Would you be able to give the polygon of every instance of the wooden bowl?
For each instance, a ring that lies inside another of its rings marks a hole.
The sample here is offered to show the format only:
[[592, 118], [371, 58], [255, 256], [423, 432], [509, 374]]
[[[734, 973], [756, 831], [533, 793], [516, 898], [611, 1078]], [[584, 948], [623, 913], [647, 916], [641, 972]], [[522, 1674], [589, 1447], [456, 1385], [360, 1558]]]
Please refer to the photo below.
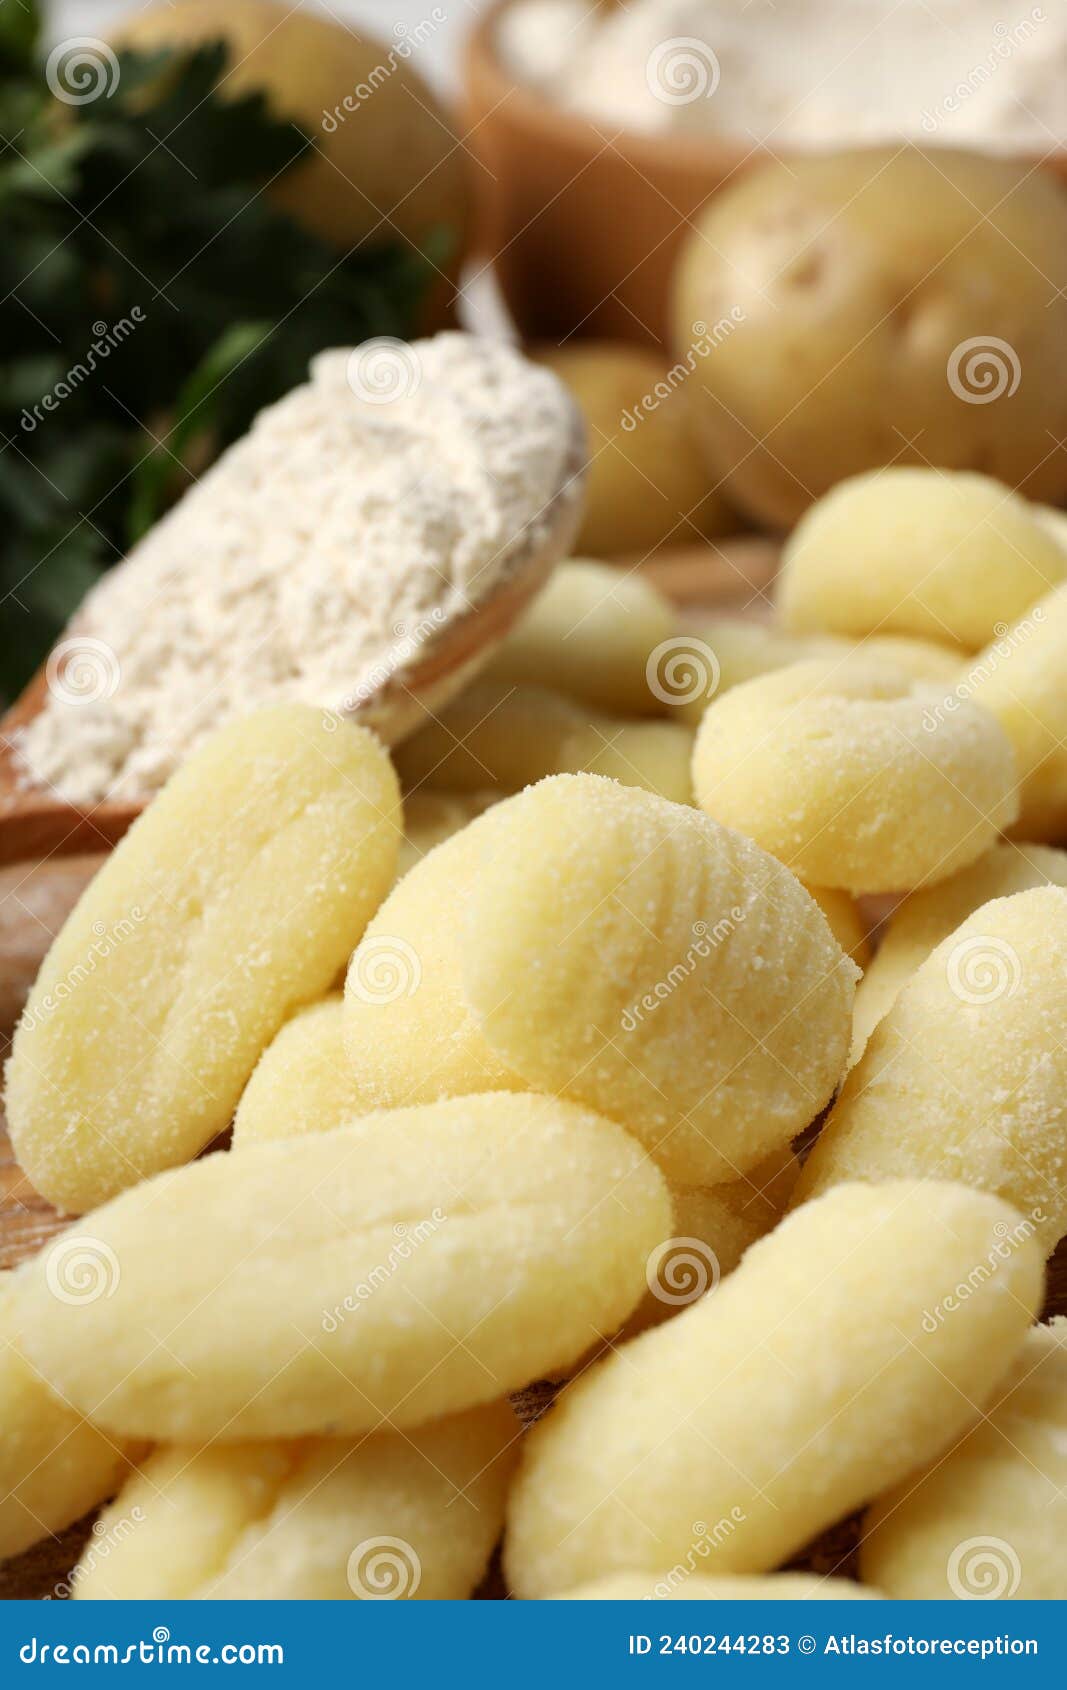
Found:
[[[677, 253], [700, 206], [746, 168], [767, 156], [766, 150], [741, 138], [654, 136], [623, 131], [566, 111], [517, 81], [495, 51], [498, 20], [509, 0], [497, 0], [468, 38], [464, 66], [466, 144], [477, 160], [478, 244], [492, 262], [515, 322], [525, 339], [559, 342], [570, 335], [669, 344], [668, 291]], [[1067, 182], [1067, 147], [1041, 161]]]

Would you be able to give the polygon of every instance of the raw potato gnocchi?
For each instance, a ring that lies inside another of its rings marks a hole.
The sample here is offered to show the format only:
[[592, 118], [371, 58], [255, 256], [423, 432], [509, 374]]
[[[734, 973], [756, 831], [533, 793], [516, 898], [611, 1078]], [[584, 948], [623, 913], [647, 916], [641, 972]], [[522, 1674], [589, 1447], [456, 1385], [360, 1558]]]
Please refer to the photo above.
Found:
[[638, 573], [579, 558], [562, 564], [488, 664], [486, 676], [511, 685], [528, 685], [557, 690], [606, 712], [623, 716], [661, 713], [663, 706], [650, 689], [648, 674], [649, 655], [674, 633], [675, 611], [670, 602]]
[[33, 1365], [73, 1405], [109, 1431], [173, 1442], [356, 1434], [377, 1429], [386, 1417], [400, 1429], [489, 1401], [571, 1362], [623, 1322], [645, 1292], [646, 1257], [670, 1228], [670, 1195], [656, 1166], [620, 1128], [580, 1108], [543, 1097], [504, 1095], [459, 1099], [433, 1107], [373, 1116], [337, 1131], [215, 1154], [128, 1191], [91, 1217], [95, 1248], [120, 1264], [111, 1295], [73, 1307], [56, 1300], [41, 1272], [30, 1269], [25, 1289], [24, 1347]]
[[[20, 1553], [41, 1539], [61, 1532], [99, 1502], [114, 1493], [126, 1470], [128, 1451], [52, 1393], [16, 1346], [21, 1313], [19, 1293], [24, 1270], [0, 1277], [0, 1559]], [[45, 1257], [52, 1262], [53, 1274], [64, 1274], [64, 1260], [46, 1247]], [[67, 1254], [67, 1271], [75, 1264]]]
[[592, 772], [688, 805], [692, 799], [690, 769], [693, 741], [692, 730], [679, 722], [629, 720], [590, 714], [561, 694], [531, 686], [515, 687], [503, 682], [477, 681], [396, 750], [396, 762], [405, 786], [468, 792], [495, 785], [512, 793], [555, 773]]
[[46, 958], [16, 1033], [6, 1077], [6, 1112], [18, 1160], [37, 1190], [64, 1211], [83, 1212], [156, 1171], [187, 1161], [227, 1126], [257, 1058], [294, 1008], [326, 992], [394, 878], [401, 824], [398, 786], [389, 758], [372, 734], [299, 704], [266, 708], [221, 730], [181, 767], [91, 881]]
[[861, 1060], [853, 1067], [801, 1175], [794, 1201], [803, 1202], [841, 1181], [918, 1177], [955, 1180], [998, 1195], [1015, 1206], [1049, 1253], [1067, 1230], [1067, 1050], [1062, 1039], [1067, 1013], [1067, 890], [1049, 885], [984, 904], [931, 953], [874, 1031]]
[[375, 1104], [361, 1094], [345, 1048], [343, 999], [338, 993], [300, 1011], [280, 1030], [261, 1057], [240, 1099], [234, 1119], [234, 1148], [256, 1140], [289, 1138], [344, 1126], [371, 1111]]
[[1067, 1320], [1031, 1330], [1014, 1367], [986, 1417], [942, 1460], [879, 1499], [864, 1519], [860, 1553], [862, 1574], [896, 1599], [1067, 1599], [1067, 1364]]
[[104, 1514], [74, 1573], [73, 1595], [83, 1599], [465, 1599], [480, 1582], [503, 1524], [506, 1489], [517, 1455], [518, 1422], [506, 1404], [494, 1404], [405, 1433], [382, 1430], [353, 1444], [332, 1439], [217, 1445], [199, 1450], [169, 1445], [153, 1452]]
[[900, 671], [855, 660], [837, 663], [813, 659], [740, 686], [709, 707], [698, 733], [692, 762], [698, 805], [721, 823], [745, 833], [810, 884], [861, 894], [904, 891], [945, 878], [980, 855], [1016, 817], [1015, 764], [1010, 741], [991, 715], [966, 703], [929, 729], [930, 714], [944, 695], [914, 687]]
[[676, 1581], [671, 1573], [664, 1573], [660, 1579], [633, 1573], [619, 1573], [556, 1595], [557, 1599], [576, 1600], [750, 1600], [755, 1601], [880, 1599], [883, 1593], [843, 1578], [824, 1577], [801, 1573], [776, 1573], [761, 1577], [705, 1577], [695, 1574]]
[[[796, 1212], [751, 1250], [715, 1293], [593, 1367], [567, 1389], [525, 1440], [520, 1469], [509, 1503], [505, 1561], [510, 1588], [521, 1597], [548, 1596], [616, 1572], [659, 1574], [710, 1541], [707, 1574], [758, 1573], [776, 1568], [816, 1534], [935, 1455], [972, 1421], [1018, 1353], [1044, 1294], [1041, 1250], [1029, 1236], [999, 1257], [1000, 1228], [1018, 1226], [1019, 1216], [1002, 1201], [954, 1184], [891, 1182], [878, 1186], [844, 1186]], [[975, 1293], [945, 1318], [935, 1318], [944, 1298], [972, 1275]]]
[[857, 991], [854, 1009], [852, 1063], [859, 1060], [875, 1026], [885, 1017], [901, 991], [932, 951], [983, 904], [1046, 884], [1067, 887], [1067, 852], [1043, 846], [999, 843], [970, 866], [938, 885], [913, 893], [896, 908], [885, 927], [873, 960], [869, 963]]
[[859, 638], [872, 634], [902, 633], [978, 650], [1067, 575], [1067, 553], [1040, 522], [1034, 507], [1000, 483], [983, 475], [922, 468], [890, 467], [842, 481], [800, 520], [785, 548], [777, 602], [784, 627], [792, 633], [833, 633]]
[[1021, 785], [1021, 805], [1015, 835], [1024, 839], [1061, 840], [1067, 836], [1067, 584], [1046, 596], [974, 659], [966, 681], [969, 697], [995, 715], [1014, 746]]
[[[383, 906], [352, 958], [346, 989], [346, 1042], [361, 1088], [382, 1107], [504, 1087], [566, 1095], [627, 1126], [680, 1184], [709, 1185], [732, 1179], [787, 1143], [825, 1107], [844, 1068], [856, 969], [841, 953], [821, 912], [792, 875], [754, 845], [687, 808], [590, 775], [549, 779], [490, 811], [408, 873]], [[407, 989], [375, 994], [371, 965], [390, 952], [407, 962]]]

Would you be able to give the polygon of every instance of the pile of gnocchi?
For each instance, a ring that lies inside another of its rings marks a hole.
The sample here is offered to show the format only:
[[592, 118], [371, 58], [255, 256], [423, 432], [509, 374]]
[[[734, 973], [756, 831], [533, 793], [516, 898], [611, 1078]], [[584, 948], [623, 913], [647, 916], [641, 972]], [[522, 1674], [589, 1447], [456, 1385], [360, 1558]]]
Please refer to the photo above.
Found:
[[[687, 628], [648, 582], [587, 561], [565, 564], [473, 684], [390, 756], [370, 732], [323, 709], [278, 705], [227, 726], [187, 761], [91, 880], [48, 953], [21, 1017], [5, 1079], [10, 1135], [25, 1175], [72, 1223], [0, 1285], [0, 1554], [11, 1557], [104, 1504], [71, 1581], [74, 1597], [470, 1598], [503, 1540], [499, 1592], [522, 1598], [1067, 1597], [1067, 1320], [1043, 1323], [1046, 1260], [1067, 1228], [1067, 836], [1067, 539], [1061, 518], [976, 475], [896, 468], [843, 484], [811, 510], [787, 544], [773, 625], [722, 619]], [[812, 1541], [857, 1516], [859, 1553], [812, 1571]], [[536, 1383], [544, 1413], [525, 1428], [512, 1404]]]

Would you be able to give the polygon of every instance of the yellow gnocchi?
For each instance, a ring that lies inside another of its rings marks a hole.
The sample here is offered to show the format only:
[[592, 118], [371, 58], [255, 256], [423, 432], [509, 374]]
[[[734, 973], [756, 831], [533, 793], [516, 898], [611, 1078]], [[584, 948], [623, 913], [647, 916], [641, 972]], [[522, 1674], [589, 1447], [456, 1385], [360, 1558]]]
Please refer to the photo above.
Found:
[[94, 1247], [119, 1265], [110, 1294], [73, 1307], [54, 1298], [42, 1271], [27, 1273], [22, 1344], [33, 1366], [68, 1403], [112, 1433], [183, 1443], [353, 1434], [376, 1429], [387, 1419], [401, 1429], [489, 1401], [574, 1360], [623, 1322], [646, 1290], [646, 1257], [670, 1228], [670, 1197], [658, 1168], [620, 1128], [583, 1109], [543, 1097], [503, 1095], [469, 1098], [367, 1119], [337, 1131], [216, 1154], [135, 1187], [92, 1215]]
[[859, 894], [904, 891], [943, 879], [978, 857], [1017, 816], [1015, 760], [1007, 735], [991, 715], [970, 704], [941, 719], [934, 715], [942, 694], [914, 687], [901, 672], [857, 660], [832, 664], [819, 660], [798, 664], [740, 686], [709, 707], [698, 733], [692, 761], [698, 805], [722, 824], [744, 832], [810, 884]]
[[394, 878], [401, 824], [398, 786], [388, 757], [372, 734], [302, 705], [269, 707], [222, 729], [178, 771], [94, 877], [48, 953], [17, 1030], [6, 1076], [7, 1119], [18, 1160], [40, 1193], [67, 1212], [83, 1212], [154, 1172], [187, 1161], [226, 1127], [259, 1055], [294, 1008], [326, 992]]
[[861, 1060], [853, 1067], [803, 1171], [794, 1197], [799, 1203], [842, 1181], [919, 1177], [956, 1180], [998, 1195], [1015, 1206], [1049, 1253], [1067, 1230], [1067, 1055], [1062, 1032], [1067, 1013], [1067, 978], [1061, 961], [1067, 942], [1067, 890], [1047, 885], [983, 905], [931, 953], [875, 1028]]
[[360, 1093], [357, 1080], [345, 1048], [343, 999], [338, 993], [297, 1013], [279, 1032], [262, 1055], [240, 1099], [234, 1119], [234, 1147], [258, 1140], [295, 1137], [306, 1133], [330, 1130], [348, 1123], [369, 1112], [375, 1105]]
[[746, 1601], [879, 1599], [882, 1593], [844, 1578], [823, 1577], [801, 1573], [776, 1573], [761, 1577], [707, 1577], [696, 1574], [680, 1577], [674, 1569], [659, 1578], [633, 1573], [620, 1573], [597, 1580], [573, 1590], [553, 1594], [558, 1600], [697, 1600]]
[[[713, 1185], [734, 1177], [793, 1139], [828, 1103], [844, 1066], [856, 969], [843, 955], [818, 907], [790, 873], [751, 843], [689, 809], [591, 775], [550, 779], [496, 807], [409, 872], [387, 900], [353, 956], [346, 985], [346, 1042], [361, 1090], [383, 1107], [503, 1087], [536, 1089], [580, 1101], [628, 1127], [680, 1184]], [[407, 989], [375, 994], [369, 965], [388, 951], [407, 960]]]
[[497, 1403], [402, 1433], [383, 1429], [353, 1444], [331, 1439], [215, 1445], [200, 1449], [171, 1445], [153, 1451], [102, 1516], [74, 1572], [73, 1596], [80, 1599], [449, 1600], [468, 1598], [479, 1583], [502, 1527], [507, 1486], [517, 1454], [518, 1423], [508, 1406]]
[[[890, 1181], [880, 1186], [843, 1186], [796, 1212], [750, 1251], [717, 1292], [594, 1366], [569, 1386], [525, 1440], [519, 1473], [509, 1501], [505, 1562], [510, 1588], [522, 1598], [556, 1594], [617, 1572], [657, 1574], [694, 1556], [699, 1543], [712, 1545], [701, 1572], [713, 1576], [774, 1570], [817, 1533], [933, 1457], [975, 1419], [1018, 1353], [1043, 1296], [1042, 1251], [1025, 1233], [1001, 1256], [995, 1247], [1020, 1218], [1002, 1201], [957, 1185]], [[974, 1293], [948, 1313], [944, 1301], [970, 1277]]]
[[791, 633], [833, 633], [859, 638], [876, 633], [897, 633], [946, 642], [975, 652], [993, 638], [1001, 624], [1015, 619], [1052, 587], [1067, 578], [1067, 554], [1024, 499], [990, 477], [964, 472], [893, 466], [841, 482], [801, 519], [787, 544], [779, 584], [779, 609], [785, 628]]
[[1067, 1320], [1033, 1328], [988, 1414], [945, 1457], [881, 1497], [864, 1518], [860, 1554], [861, 1574], [898, 1599], [972, 1599], [1067, 1600], [1067, 1566], [1063, 1553], [1067, 1523]]

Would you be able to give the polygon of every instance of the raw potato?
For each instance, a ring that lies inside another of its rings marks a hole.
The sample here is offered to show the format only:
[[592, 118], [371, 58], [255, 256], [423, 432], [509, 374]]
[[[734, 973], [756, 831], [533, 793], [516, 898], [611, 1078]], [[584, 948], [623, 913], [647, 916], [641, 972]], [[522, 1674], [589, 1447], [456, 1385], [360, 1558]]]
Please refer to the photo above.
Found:
[[240, 1099], [234, 1120], [234, 1148], [256, 1140], [288, 1138], [341, 1127], [368, 1113], [375, 1105], [362, 1095], [345, 1049], [343, 998], [338, 993], [304, 1009], [285, 1024], [262, 1055]]
[[326, 993], [394, 878], [401, 824], [398, 787], [388, 756], [371, 733], [296, 704], [265, 708], [222, 729], [183, 765], [105, 862], [49, 951], [14, 1039], [5, 1081], [8, 1122], [18, 1161], [39, 1192], [66, 1212], [83, 1212], [148, 1175], [186, 1161], [228, 1126], [238, 1099], [263, 1049], [295, 1008]]
[[1031, 1330], [1014, 1366], [988, 1415], [940, 1462], [879, 1499], [864, 1520], [860, 1554], [862, 1575], [897, 1599], [972, 1599], [1067, 1600], [1067, 1440], [1067, 1320]]
[[515, 685], [531, 685], [555, 689], [599, 709], [620, 715], [658, 714], [663, 705], [650, 690], [648, 676], [649, 655], [674, 633], [676, 616], [673, 605], [637, 571], [626, 572], [605, 564], [579, 559], [559, 565], [546, 586], [488, 664], [487, 676]]
[[587, 1111], [543, 1097], [506, 1095], [459, 1099], [433, 1107], [373, 1116], [337, 1131], [216, 1154], [130, 1190], [91, 1217], [96, 1250], [121, 1264], [111, 1295], [73, 1308], [54, 1299], [41, 1273], [27, 1276], [24, 1333], [25, 1351], [51, 1384], [106, 1429], [174, 1442], [356, 1434], [377, 1429], [386, 1417], [398, 1429], [483, 1403], [568, 1364], [623, 1322], [645, 1291], [645, 1259], [669, 1227], [670, 1199], [659, 1170], [621, 1129]]
[[506, 1488], [517, 1454], [518, 1421], [505, 1403], [440, 1420], [405, 1434], [382, 1430], [353, 1445], [330, 1439], [212, 1446], [201, 1451], [173, 1445], [154, 1451], [107, 1511], [75, 1570], [73, 1595], [85, 1599], [430, 1599], [467, 1599], [481, 1579], [503, 1524]]
[[827, 635], [790, 635], [778, 629], [748, 620], [721, 617], [702, 622], [686, 634], [694, 665], [702, 663], [715, 682], [711, 689], [703, 688], [677, 704], [679, 718], [698, 726], [713, 698], [746, 681], [811, 658], [849, 658], [860, 653], [868, 657], [888, 661], [915, 679], [951, 686], [958, 680], [964, 652], [927, 640], [912, 639], [901, 636], [871, 636], [860, 642]]
[[852, 1070], [800, 1177], [795, 1202], [819, 1195], [838, 1182], [908, 1177], [955, 1180], [995, 1194], [1014, 1205], [1049, 1253], [1067, 1229], [1067, 1051], [1062, 1034], [1067, 1015], [1067, 976], [1062, 961], [1067, 942], [1067, 890], [1050, 885], [984, 904], [933, 951], [874, 1030], [863, 1057]]
[[723, 476], [726, 495], [766, 524], [789, 528], [810, 504], [845, 477], [897, 461], [986, 470], [1038, 499], [1059, 499], [1067, 489], [1067, 190], [1057, 176], [1019, 161], [937, 146], [928, 153], [895, 144], [887, 148], [836, 149], [762, 162], [709, 199], [679, 255], [672, 310], [674, 352], [681, 360], [691, 344], [693, 319], [724, 327], [711, 356], [697, 360], [691, 387], [710, 467]]
[[1067, 574], [1067, 554], [1035, 517], [1033, 507], [987, 476], [893, 467], [844, 482], [816, 505], [797, 527], [786, 546], [779, 583], [779, 612], [786, 628], [795, 633], [833, 633], [857, 638], [896, 633], [956, 644], [972, 652], [984, 646]]
[[304, 160], [271, 185], [271, 196], [304, 226], [347, 252], [370, 238], [385, 241], [399, 237], [421, 250], [433, 232], [444, 230], [453, 240], [443, 267], [457, 274], [469, 201], [462, 152], [446, 113], [415, 67], [413, 55], [392, 51], [389, 42], [325, 15], [259, 0], [165, 0], [125, 18], [112, 37], [116, 46], [154, 52], [166, 47], [188, 47], [223, 38], [231, 48], [223, 89], [237, 99], [264, 90], [276, 115], [295, 122], [315, 140]]
[[[821, 1531], [931, 1458], [971, 1423], [1015, 1357], [1043, 1298], [1042, 1259], [1036, 1241], [1025, 1236], [1001, 1254], [1002, 1232], [1020, 1223], [1014, 1211], [998, 1200], [953, 1184], [895, 1182], [840, 1188], [792, 1215], [752, 1249], [716, 1293], [597, 1365], [570, 1386], [528, 1436], [509, 1506], [505, 1564], [510, 1588], [520, 1597], [542, 1597], [621, 1571], [659, 1576], [709, 1542], [708, 1575], [769, 1572]], [[935, 1317], [945, 1298], [970, 1275], [974, 1293], [941, 1319]]]
[[879, 1599], [883, 1593], [859, 1585], [848, 1579], [801, 1573], [777, 1573], [762, 1577], [703, 1577], [698, 1574], [677, 1579], [673, 1570], [658, 1580], [642, 1574], [624, 1573], [608, 1576], [573, 1590], [555, 1593], [556, 1599], [577, 1600], [640, 1600], [657, 1599], [751, 1601]]
[[493, 785], [514, 792], [555, 773], [597, 773], [683, 804], [692, 802], [691, 769], [693, 730], [678, 722], [617, 718], [591, 713], [562, 695], [542, 688], [489, 680], [476, 682], [396, 750], [396, 762], [405, 786], [471, 792]]
[[590, 449], [584, 516], [575, 549], [595, 558], [643, 554], [664, 543], [699, 545], [704, 539], [728, 532], [738, 524], [716, 488], [717, 479], [706, 467], [694, 429], [687, 382], [673, 379], [667, 360], [654, 352], [622, 343], [589, 342], [540, 352], [536, 358], [554, 372], [570, 390], [585, 418]]
[[933, 716], [944, 695], [912, 685], [900, 671], [857, 658], [846, 661], [811, 660], [745, 683], [711, 705], [698, 732], [692, 763], [698, 804], [719, 822], [742, 831], [789, 866], [807, 883], [862, 894], [903, 891], [946, 878], [984, 852], [1016, 815], [1015, 764], [1009, 739], [990, 714], [963, 702], [941, 718]]
[[[353, 957], [346, 986], [347, 1045], [362, 1088], [382, 1105], [498, 1088], [531, 1088], [571, 1097], [626, 1125], [680, 1184], [709, 1185], [733, 1179], [788, 1142], [825, 1107], [843, 1070], [856, 970], [841, 952], [820, 911], [791, 874], [753, 845], [688, 808], [592, 776], [550, 779], [491, 810], [408, 874], [382, 908]], [[389, 953], [407, 963], [407, 991], [375, 992], [371, 965]]]
[[854, 1009], [852, 1063], [859, 1059], [875, 1026], [884, 1018], [903, 988], [933, 950], [983, 904], [1049, 883], [1067, 888], [1067, 852], [1041, 846], [1001, 843], [994, 846], [969, 867], [936, 886], [912, 894], [892, 913], [857, 991]]
[[[52, 1393], [15, 1345], [21, 1318], [20, 1289], [25, 1273], [8, 1273], [0, 1277], [0, 1560], [21, 1553], [39, 1540], [59, 1533], [116, 1490], [126, 1470], [126, 1451]], [[45, 1262], [51, 1264], [53, 1284], [74, 1302], [85, 1293], [77, 1250], [56, 1245], [45, 1249]]]
[[1014, 832], [1023, 839], [1061, 840], [1067, 837], [1067, 588], [1064, 584], [1028, 610], [1020, 621], [975, 658], [967, 679], [969, 696], [997, 717], [1014, 746], [1021, 785], [1020, 813]]
[[423, 790], [405, 795], [403, 803], [404, 815], [404, 836], [401, 842], [397, 868], [398, 879], [439, 844], [451, 837], [477, 816], [507, 795], [504, 790], [487, 788], [481, 791], [458, 793]]

